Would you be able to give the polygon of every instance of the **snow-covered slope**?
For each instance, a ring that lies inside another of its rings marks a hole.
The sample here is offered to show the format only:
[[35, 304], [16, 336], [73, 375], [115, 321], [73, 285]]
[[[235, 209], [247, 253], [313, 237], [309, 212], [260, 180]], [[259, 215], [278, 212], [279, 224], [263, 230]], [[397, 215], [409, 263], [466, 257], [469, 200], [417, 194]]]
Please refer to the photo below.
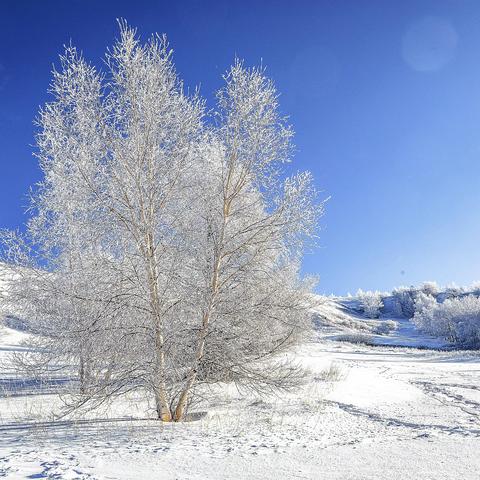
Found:
[[[383, 345], [438, 349], [447, 349], [452, 347], [441, 339], [427, 335], [417, 330], [414, 325], [409, 319], [394, 314], [391, 308], [385, 308], [379, 319], [367, 319], [360, 312], [360, 307], [357, 299], [344, 297], [333, 298], [329, 297], [322, 300], [316, 309], [315, 324], [320, 334], [334, 340], [345, 336], [348, 340], [348, 335], [364, 334], [363, 341], [377, 345]], [[390, 331], [381, 327], [393, 322], [397, 327]], [[357, 336], [358, 340], [362, 340], [361, 336]]]

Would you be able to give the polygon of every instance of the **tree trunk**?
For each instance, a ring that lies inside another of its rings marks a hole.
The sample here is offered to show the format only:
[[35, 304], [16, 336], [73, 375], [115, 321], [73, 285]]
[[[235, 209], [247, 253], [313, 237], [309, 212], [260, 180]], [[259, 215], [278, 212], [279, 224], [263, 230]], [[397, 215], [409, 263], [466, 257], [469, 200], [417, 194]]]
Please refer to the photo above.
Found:
[[153, 236], [150, 232], [147, 236], [148, 278], [151, 305], [153, 314], [155, 337], [155, 346], [156, 358], [155, 371], [153, 380], [154, 382], [155, 396], [157, 415], [159, 419], [165, 422], [170, 422], [172, 417], [168, 400], [165, 382], [165, 359], [164, 346], [163, 325], [160, 307], [160, 302], [158, 286], [158, 278], [155, 250]]
[[198, 347], [195, 357], [194, 364], [187, 377], [187, 381], [178, 401], [174, 416], [174, 421], [178, 422], [184, 419], [185, 410], [191, 390], [197, 378], [198, 366], [203, 356], [205, 341], [208, 325], [210, 318], [210, 311], [208, 311], [203, 318]]
[[191, 390], [197, 378], [199, 364], [204, 354], [205, 342], [211, 317], [218, 294], [219, 288], [219, 274], [222, 262], [223, 254], [222, 248], [225, 235], [225, 231], [228, 215], [229, 217], [229, 204], [225, 203], [223, 210], [223, 223], [220, 237], [219, 248], [214, 266], [211, 283], [211, 294], [208, 306], [202, 318], [202, 326], [199, 333], [199, 339], [193, 365], [187, 376], [186, 384], [179, 398], [174, 415], [174, 421], [178, 422], [183, 420], [185, 414], [185, 410]]
[[223, 217], [215, 263], [214, 262], [211, 284], [211, 293], [208, 305], [202, 319], [202, 326], [199, 333], [199, 338], [197, 348], [193, 365], [187, 376], [186, 384], [179, 398], [174, 415], [174, 421], [182, 421], [185, 414], [185, 410], [191, 390], [195, 383], [197, 377], [199, 364], [204, 354], [205, 342], [212, 314], [219, 291], [219, 276], [223, 258], [224, 251], [223, 250], [227, 224], [234, 195], [229, 195], [234, 169], [234, 162], [235, 158], [233, 157], [233, 162], [229, 168], [226, 180], [224, 197], [223, 202]]
[[84, 362], [83, 355], [80, 356], [79, 373], [80, 393], [82, 395], [86, 393], [86, 387], [85, 370], [85, 366]]
[[163, 390], [158, 387], [155, 393], [155, 397], [157, 416], [158, 419], [164, 422], [172, 422], [172, 416], [167, 401], [166, 397]]

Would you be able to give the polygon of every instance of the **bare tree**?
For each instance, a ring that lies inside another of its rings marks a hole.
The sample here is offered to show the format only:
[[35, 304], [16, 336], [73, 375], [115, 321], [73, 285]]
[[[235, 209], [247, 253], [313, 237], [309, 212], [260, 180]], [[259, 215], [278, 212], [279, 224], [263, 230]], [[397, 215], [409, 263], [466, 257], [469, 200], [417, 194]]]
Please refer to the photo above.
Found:
[[43, 108], [39, 117], [38, 154], [44, 178], [32, 200], [34, 212], [25, 241], [7, 235], [7, 259], [12, 268], [27, 272], [15, 295], [24, 299], [25, 313], [35, 319], [36, 330], [52, 362], [61, 360], [79, 373], [80, 389], [69, 401], [70, 407], [95, 406], [115, 396], [140, 388], [153, 394], [159, 420], [181, 422], [198, 385], [232, 380], [242, 387], [266, 391], [291, 388], [298, 383], [299, 370], [278, 354], [300, 340], [309, 327], [311, 280], [300, 280], [299, 267], [303, 251], [315, 238], [318, 218], [323, 212], [323, 203], [318, 203], [309, 172], [285, 177], [285, 165], [290, 159], [292, 130], [278, 112], [276, 88], [261, 69], [247, 69], [238, 60], [225, 77], [225, 86], [218, 94], [218, 109], [210, 118], [205, 115], [205, 103], [197, 93], [187, 94], [177, 76], [165, 37], [155, 36], [142, 45], [133, 29], [121, 22], [120, 38], [106, 56], [107, 74], [100, 74], [70, 46], [61, 60], [61, 72], [55, 71], [52, 85], [53, 101]]

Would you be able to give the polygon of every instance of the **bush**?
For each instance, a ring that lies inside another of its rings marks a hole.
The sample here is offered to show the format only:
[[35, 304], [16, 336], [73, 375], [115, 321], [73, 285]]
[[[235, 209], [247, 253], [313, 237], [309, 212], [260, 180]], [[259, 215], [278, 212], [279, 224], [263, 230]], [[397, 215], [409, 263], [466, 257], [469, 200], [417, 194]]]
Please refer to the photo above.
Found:
[[361, 333], [348, 333], [350, 334], [345, 334], [337, 336], [336, 339], [337, 341], [350, 343], [355, 344], [374, 345], [373, 338], [372, 336], [367, 334]]
[[477, 282], [472, 283], [469, 288], [470, 292], [474, 295], [476, 296], [480, 296], [480, 282], [477, 281]]
[[386, 335], [394, 331], [398, 328], [398, 323], [392, 320], [384, 320], [386, 321], [381, 321], [375, 329], [374, 333], [378, 334], [379, 335]]
[[436, 282], [432, 281], [426, 281], [428, 282], [423, 282], [420, 286], [420, 292], [426, 294], [426, 295], [435, 296], [439, 293], [439, 288]]
[[446, 288], [444, 293], [447, 299], [455, 298], [459, 297], [465, 294], [465, 289], [454, 284], [452, 284]]
[[377, 318], [380, 316], [380, 312], [383, 307], [383, 303], [381, 295], [379, 291], [373, 292], [369, 291], [365, 292], [360, 289], [357, 293], [357, 296], [360, 302], [363, 313], [369, 318]]
[[415, 298], [417, 294], [418, 290], [413, 287], [398, 287], [392, 291], [392, 294], [396, 300], [399, 306], [398, 310], [401, 314], [407, 318], [412, 318], [415, 312]]
[[434, 321], [433, 319], [435, 311], [439, 304], [438, 304], [436, 299], [433, 296], [420, 292], [417, 296], [414, 307], [415, 311], [412, 321], [418, 329], [427, 333], [433, 333], [435, 329]]
[[328, 382], [335, 382], [341, 380], [345, 378], [345, 374], [341, 366], [334, 362], [332, 362], [328, 368], [321, 371], [319, 375], [316, 378], [317, 381]]
[[416, 302], [416, 306], [417, 310], [412, 320], [418, 328], [425, 332], [445, 339], [460, 346], [475, 348], [480, 348], [480, 299], [473, 295], [457, 298], [448, 299], [441, 303], [437, 303], [434, 298], [424, 294], [419, 296]]

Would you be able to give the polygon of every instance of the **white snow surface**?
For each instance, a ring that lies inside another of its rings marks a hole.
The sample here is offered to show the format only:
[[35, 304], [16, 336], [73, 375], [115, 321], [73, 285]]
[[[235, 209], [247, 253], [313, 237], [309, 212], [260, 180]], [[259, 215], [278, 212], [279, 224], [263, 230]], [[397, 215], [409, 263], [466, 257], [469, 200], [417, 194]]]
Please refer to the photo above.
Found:
[[[192, 421], [181, 424], [163, 424], [153, 419], [152, 405], [140, 393], [78, 419], [53, 417], [62, 401], [51, 391], [55, 384], [38, 388], [34, 379], [18, 378], [11, 368], [9, 355], [20, 348], [27, 334], [0, 325], [0, 478], [117, 479], [340, 479], [344, 480], [385, 479], [478, 479], [480, 467], [480, 358], [479, 352], [431, 350], [424, 347], [442, 347], [441, 342], [415, 333], [406, 319], [391, 335], [373, 336], [377, 347], [334, 341], [337, 335], [358, 330], [373, 323], [354, 314], [338, 300], [330, 300], [319, 308], [319, 315], [333, 319], [327, 326], [318, 323], [315, 338], [292, 353], [311, 372], [305, 386], [296, 392], [276, 397], [260, 398], [250, 395], [240, 395], [232, 385], [222, 385], [212, 391], [210, 400], [193, 411]], [[420, 346], [424, 349], [402, 347], [398, 345]]]

